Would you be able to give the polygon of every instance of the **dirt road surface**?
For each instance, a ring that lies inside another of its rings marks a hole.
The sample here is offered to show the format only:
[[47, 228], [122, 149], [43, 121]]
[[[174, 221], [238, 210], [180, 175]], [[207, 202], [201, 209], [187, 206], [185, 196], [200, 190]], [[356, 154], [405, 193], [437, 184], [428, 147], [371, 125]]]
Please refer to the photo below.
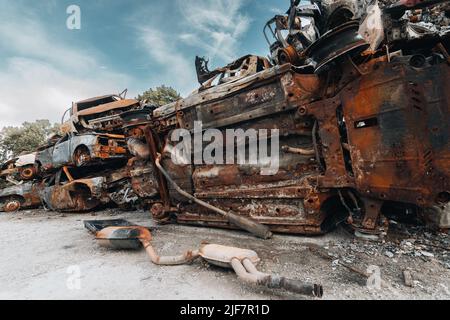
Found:
[[[126, 218], [133, 223], [153, 227], [154, 245], [162, 254], [177, 254], [189, 249], [198, 248], [202, 241], [252, 249], [258, 253], [262, 261], [258, 268], [262, 271], [274, 273], [315, 283], [321, 283], [324, 287], [324, 299], [450, 299], [450, 266], [449, 235], [394, 225], [388, 239], [379, 243], [356, 239], [341, 228], [327, 235], [313, 238], [293, 236], [277, 235], [271, 240], [259, 240], [242, 232], [171, 225], [157, 226], [153, 224], [147, 212], [123, 212], [108, 210], [93, 214], [78, 215], [51, 213], [39, 210], [0, 215], [0, 299], [182, 299], [186, 300], [199, 299], [257, 299], [311, 299], [283, 291], [254, 287], [240, 282], [232, 271], [211, 266], [199, 260], [188, 266], [162, 267], [151, 264], [144, 250], [136, 251], [113, 251], [99, 247], [94, 238], [84, 227], [83, 220]], [[377, 287], [378, 282], [369, 281], [369, 287], [365, 277], [342, 266], [341, 262], [366, 272], [369, 266], [379, 267], [382, 281], [382, 288]], [[405, 286], [403, 270], [408, 270], [413, 277], [412, 287]], [[326, 253], [325, 257], [311, 251], [311, 247]]]

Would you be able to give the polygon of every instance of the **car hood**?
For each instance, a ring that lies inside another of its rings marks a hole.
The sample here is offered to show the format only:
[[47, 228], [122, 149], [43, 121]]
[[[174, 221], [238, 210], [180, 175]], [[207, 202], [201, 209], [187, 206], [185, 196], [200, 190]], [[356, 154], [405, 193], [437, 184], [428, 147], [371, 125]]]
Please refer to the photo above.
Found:
[[30, 153], [32, 154], [28, 154], [21, 156], [19, 156], [15, 164], [18, 167], [22, 167], [27, 165], [31, 165], [35, 163], [36, 155], [36, 153]]
[[134, 99], [123, 99], [125, 100], [121, 100], [101, 105], [83, 110], [77, 113], [78, 116], [84, 116], [97, 114], [112, 110], [130, 107], [139, 104], [139, 101]]

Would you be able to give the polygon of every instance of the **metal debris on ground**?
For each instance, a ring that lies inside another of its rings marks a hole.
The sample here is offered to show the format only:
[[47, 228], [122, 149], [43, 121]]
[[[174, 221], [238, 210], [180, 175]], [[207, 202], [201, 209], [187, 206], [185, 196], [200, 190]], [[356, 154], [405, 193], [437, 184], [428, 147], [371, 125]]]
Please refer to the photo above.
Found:
[[128, 221], [122, 220], [112, 220], [110, 221], [85, 221], [85, 227], [95, 234], [96, 238], [102, 246], [114, 249], [137, 249], [143, 246], [154, 264], [169, 266], [187, 264], [192, 262], [198, 258], [202, 258], [209, 263], [224, 268], [230, 268], [234, 270], [240, 280], [247, 283], [263, 286], [275, 289], [284, 289], [296, 293], [320, 298], [324, 295], [322, 285], [305, 283], [301, 281], [287, 278], [282, 276], [266, 274], [257, 270], [256, 265], [261, 261], [257, 253], [251, 250], [231, 247], [213, 244], [203, 243], [199, 250], [190, 250], [178, 256], [160, 256], [152, 246], [152, 236], [148, 228], [140, 226], [133, 226]]

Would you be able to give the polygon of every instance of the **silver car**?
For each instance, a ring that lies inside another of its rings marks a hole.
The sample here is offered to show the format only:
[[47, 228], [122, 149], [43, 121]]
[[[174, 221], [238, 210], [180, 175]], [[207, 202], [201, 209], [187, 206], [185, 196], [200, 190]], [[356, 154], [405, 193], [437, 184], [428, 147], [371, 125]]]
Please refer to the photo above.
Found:
[[36, 155], [36, 164], [41, 171], [47, 171], [60, 168], [64, 166], [75, 166], [80, 167], [91, 163], [95, 163], [104, 160], [126, 158], [128, 153], [125, 139], [122, 135], [101, 134], [91, 133], [79, 135], [68, 134], [63, 137], [52, 146], [38, 151]]

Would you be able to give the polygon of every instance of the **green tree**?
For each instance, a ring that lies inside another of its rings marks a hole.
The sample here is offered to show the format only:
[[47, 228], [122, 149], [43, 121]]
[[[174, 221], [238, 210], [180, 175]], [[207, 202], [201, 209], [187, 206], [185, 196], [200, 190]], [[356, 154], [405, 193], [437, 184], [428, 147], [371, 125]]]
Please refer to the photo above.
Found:
[[52, 125], [49, 120], [38, 120], [34, 122], [25, 122], [19, 127], [4, 127], [0, 132], [0, 161], [3, 162], [11, 158], [13, 158], [23, 153], [27, 153], [35, 151], [39, 146], [43, 145], [51, 134], [58, 133], [60, 127], [56, 124]]
[[149, 89], [142, 94], [137, 97], [137, 100], [143, 101], [146, 100], [150, 104], [157, 105], [155, 106], [160, 106], [179, 100], [181, 97], [179, 93], [176, 90], [169, 86], [162, 85], [158, 87]]

